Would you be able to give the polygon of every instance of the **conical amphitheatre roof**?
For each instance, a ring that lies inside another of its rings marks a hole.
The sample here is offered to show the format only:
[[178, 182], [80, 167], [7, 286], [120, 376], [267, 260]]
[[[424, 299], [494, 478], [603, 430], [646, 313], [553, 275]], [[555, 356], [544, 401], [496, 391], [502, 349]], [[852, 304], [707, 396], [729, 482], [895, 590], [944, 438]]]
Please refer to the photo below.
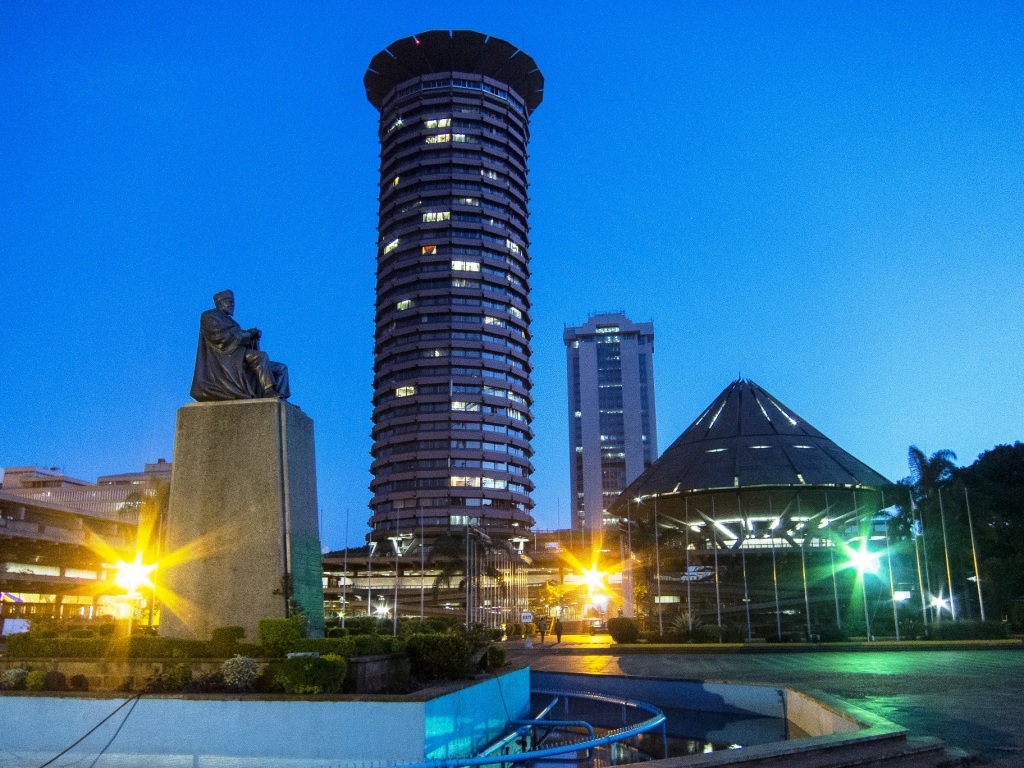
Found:
[[622, 493], [621, 499], [719, 489], [781, 487], [812, 487], [877, 488], [890, 484], [884, 477], [848, 453], [753, 381], [740, 379], [730, 384], [655, 462]]

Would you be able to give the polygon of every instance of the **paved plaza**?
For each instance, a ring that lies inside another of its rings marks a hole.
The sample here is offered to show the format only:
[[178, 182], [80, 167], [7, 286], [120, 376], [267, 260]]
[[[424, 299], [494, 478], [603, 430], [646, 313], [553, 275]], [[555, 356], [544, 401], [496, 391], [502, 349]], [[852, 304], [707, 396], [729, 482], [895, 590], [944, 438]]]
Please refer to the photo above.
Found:
[[679, 653], [620, 653], [605, 636], [565, 636], [561, 645], [549, 641], [513, 652], [512, 657], [538, 671], [569, 672], [728, 682], [765, 683], [827, 693], [907, 728], [914, 735], [935, 735], [950, 744], [978, 754], [982, 765], [1024, 768], [1024, 649], [963, 650], [827, 651], [740, 653], [693, 652]]

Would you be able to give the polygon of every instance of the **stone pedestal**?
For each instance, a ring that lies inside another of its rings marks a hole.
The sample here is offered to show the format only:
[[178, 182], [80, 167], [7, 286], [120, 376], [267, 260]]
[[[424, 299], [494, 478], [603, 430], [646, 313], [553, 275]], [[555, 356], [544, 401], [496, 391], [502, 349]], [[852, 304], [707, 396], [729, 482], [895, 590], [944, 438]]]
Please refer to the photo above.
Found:
[[323, 636], [323, 598], [312, 420], [295, 406], [277, 398], [189, 404], [178, 410], [166, 538], [157, 575], [161, 589], [160, 635], [208, 639], [214, 627], [244, 626], [247, 642], [257, 642], [259, 619], [286, 617], [296, 607], [306, 615], [310, 636]]

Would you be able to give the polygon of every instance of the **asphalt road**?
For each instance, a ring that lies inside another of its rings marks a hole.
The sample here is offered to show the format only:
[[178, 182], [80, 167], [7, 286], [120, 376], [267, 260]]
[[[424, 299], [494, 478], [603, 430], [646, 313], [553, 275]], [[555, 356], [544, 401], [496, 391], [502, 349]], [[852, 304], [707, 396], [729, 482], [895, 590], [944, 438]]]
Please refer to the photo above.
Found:
[[548, 643], [518, 652], [514, 656], [537, 670], [712, 681], [766, 683], [796, 688], [810, 693], [821, 690], [907, 728], [912, 734], [937, 736], [950, 744], [979, 754], [982, 765], [1024, 768], [1024, 650], [930, 650], [731, 654], [701, 653], [671, 654], [617, 654], [614, 648], [580, 636], [567, 638], [562, 647]]

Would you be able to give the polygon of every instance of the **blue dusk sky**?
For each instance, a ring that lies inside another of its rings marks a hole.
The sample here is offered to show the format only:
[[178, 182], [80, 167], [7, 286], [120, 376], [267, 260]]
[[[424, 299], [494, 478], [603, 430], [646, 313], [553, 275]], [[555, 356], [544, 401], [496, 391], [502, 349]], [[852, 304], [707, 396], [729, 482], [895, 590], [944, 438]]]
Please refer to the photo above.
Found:
[[367, 532], [378, 156], [377, 113], [366, 99], [361, 78], [372, 56], [398, 38], [431, 29], [472, 29], [506, 39], [535, 58], [546, 79], [545, 99], [533, 116], [530, 149], [536, 519], [544, 530], [566, 524], [569, 497], [564, 328], [611, 309], [654, 324], [658, 444], [663, 451], [738, 374], [754, 380], [847, 450], [894, 481], [907, 475], [907, 446], [955, 451], [964, 465], [995, 444], [1024, 439], [1024, 4], [1009, 2], [311, 3], [180, 3], [11, 0], [0, 4], [0, 347], [5, 372], [0, 411], [0, 466], [56, 466], [81, 479], [141, 469], [144, 462], [172, 456], [176, 409], [188, 402], [199, 316], [219, 289], [234, 288], [239, 322], [264, 329], [263, 348], [290, 367], [294, 402], [314, 419], [323, 540], [332, 549]]

